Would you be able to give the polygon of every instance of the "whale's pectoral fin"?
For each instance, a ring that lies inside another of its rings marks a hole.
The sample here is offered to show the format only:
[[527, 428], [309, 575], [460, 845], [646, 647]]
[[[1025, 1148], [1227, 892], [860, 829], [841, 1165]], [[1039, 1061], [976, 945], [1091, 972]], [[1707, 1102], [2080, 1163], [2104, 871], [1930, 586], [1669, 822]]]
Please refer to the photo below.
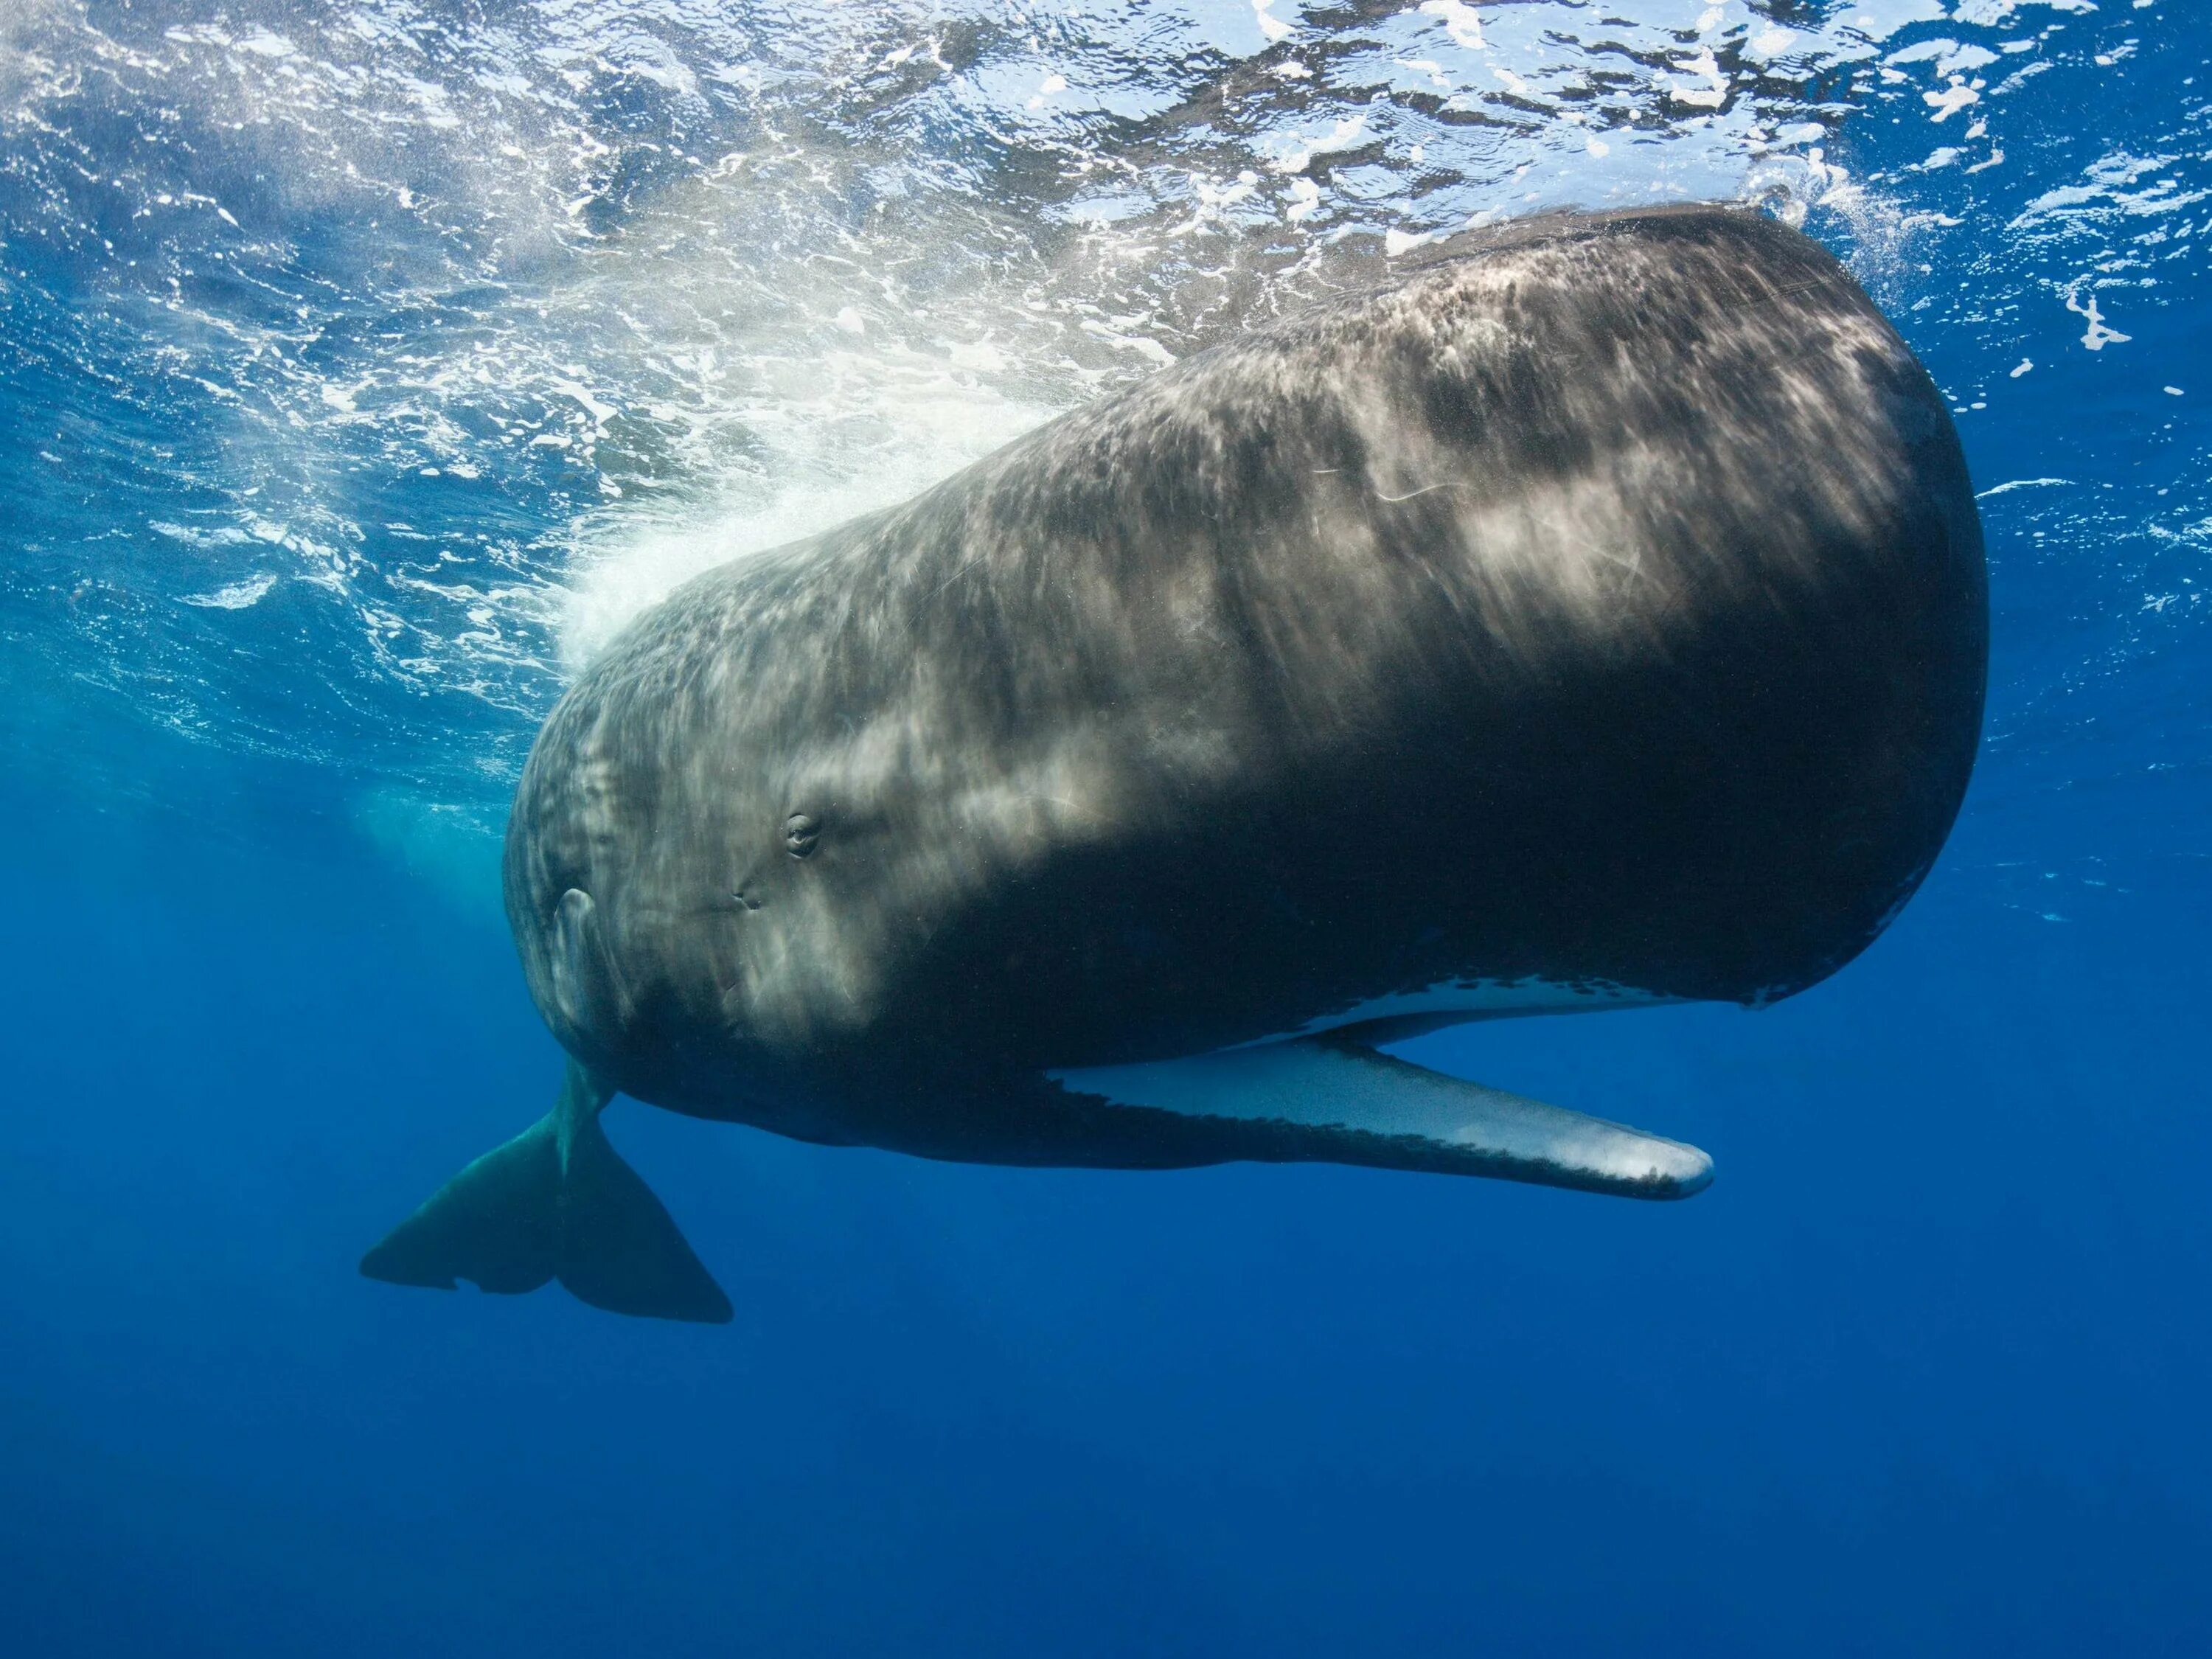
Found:
[[1686, 1198], [1711, 1184], [1711, 1159], [1695, 1147], [1432, 1071], [1384, 1054], [1344, 1036], [1330, 1035], [1216, 1052], [1179, 1060], [1052, 1073], [1064, 1089], [1123, 1107], [1171, 1114], [1187, 1123], [1221, 1158], [1279, 1161], [1312, 1160], [1474, 1175], [1649, 1199]]
[[596, 1307], [625, 1314], [709, 1322], [729, 1321], [732, 1307], [653, 1194], [611, 1146], [597, 1119], [610, 1095], [572, 1061], [562, 1095], [552, 1113], [513, 1140], [475, 1160], [362, 1258], [360, 1270], [370, 1278], [451, 1290], [463, 1278], [489, 1291], [519, 1294], [556, 1279], [579, 1298]]

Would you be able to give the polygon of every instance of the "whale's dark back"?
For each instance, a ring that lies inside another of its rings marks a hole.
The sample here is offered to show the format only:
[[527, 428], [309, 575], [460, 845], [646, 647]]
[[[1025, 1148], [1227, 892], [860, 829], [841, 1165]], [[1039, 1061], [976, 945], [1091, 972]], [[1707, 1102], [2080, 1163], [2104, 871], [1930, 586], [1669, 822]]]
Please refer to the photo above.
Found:
[[1756, 214], [1699, 209], [1549, 219], [1456, 243], [1385, 290], [1348, 297], [1183, 362], [1129, 393], [1066, 417], [903, 507], [701, 579], [635, 625], [549, 720], [521, 787], [509, 849], [509, 906], [542, 1003], [562, 892], [594, 894], [623, 987], [621, 1032], [569, 1033], [637, 1093], [705, 1107], [724, 1076], [773, 1089], [823, 1065], [1029, 1067], [1164, 1056], [1254, 1038], [1376, 998], [1457, 978], [1608, 984], [1666, 996], [1765, 1001], [1809, 986], [1865, 948], [1925, 875], [1958, 810], [1978, 738], [1987, 645], [1980, 529], [1954, 426], [1930, 380], [1855, 283], [1814, 242]]

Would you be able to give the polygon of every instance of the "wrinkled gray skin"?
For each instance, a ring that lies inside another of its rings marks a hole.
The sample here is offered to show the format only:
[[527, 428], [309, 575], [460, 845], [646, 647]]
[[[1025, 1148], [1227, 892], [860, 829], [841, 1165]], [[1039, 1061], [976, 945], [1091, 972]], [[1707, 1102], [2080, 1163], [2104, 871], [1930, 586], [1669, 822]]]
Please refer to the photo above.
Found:
[[1548, 219], [1455, 243], [1430, 264], [1182, 362], [1130, 392], [1060, 419], [900, 507], [706, 574], [636, 620], [560, 702], [528, 759], [507, 842], [506, 901], [533, 997], [558, 1038], [603, 1085], [673, 1109], [817, 1139], [990, 1161], [1142, 1164], [1273, 1154], [1117, 1126], [1045, 1073], [1191, 1054], [1262, 1038], [1441, 981], [1554, 986], [1761, 1003], [1812, 984], [1864, 948], [1925, 874], [1959, 805], [1978, 733], [1987, 627], [1979, 528], [1953, 426], [1925, 373], [1845, 272], [1806, 238], [1753, 214], [1706, 209]]

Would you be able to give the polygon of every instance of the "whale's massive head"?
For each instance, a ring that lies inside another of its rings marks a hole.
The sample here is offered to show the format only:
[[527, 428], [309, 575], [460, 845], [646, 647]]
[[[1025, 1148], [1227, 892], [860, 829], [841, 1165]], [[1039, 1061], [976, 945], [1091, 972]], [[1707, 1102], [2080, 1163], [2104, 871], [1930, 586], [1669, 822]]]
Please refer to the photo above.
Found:
[[622, 1087], [672, 1103], [752, 1115], [841, 1078], [1135, 1063], [1367, 1019], [1708, 997], [1758, 1003], [1802, 990], [1864, 948], [1925, 874], [1959, 805], [1978, 734], [1987, 617], [1979, 526], [1949, 414], [1924, 373], [1848, 274], [1807, 238], [1754, 214], [1706, 210], [1551, 219], [1460, 245], [1395, 281], [1188, 360], [1133, 392], [1057, 422], [908, 504], [700, 578], [640, 618], [582, 678], [545, 725], [520, 789], [508, 846], [507, 900], [534, 994], [564, 1044]]

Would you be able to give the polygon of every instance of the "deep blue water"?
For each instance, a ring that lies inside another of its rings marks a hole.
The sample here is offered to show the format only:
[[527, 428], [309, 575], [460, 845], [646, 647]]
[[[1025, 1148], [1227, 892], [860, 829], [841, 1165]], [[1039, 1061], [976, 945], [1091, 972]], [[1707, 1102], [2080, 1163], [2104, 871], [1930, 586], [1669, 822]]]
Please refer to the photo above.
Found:
[[[2212, 1643], [2212, 1122], [2203, 1073], [2212, 896], [2212, 20], [2181, 0], [1612, 6], [892, 8], [8, 2], [0, 10], [0, 834], [12, 897], [0, 972], [10, 1108], [0, 1172], [0, 1632], [22, 1654], [2197, 1654]], [[608, 1125], [737, 1304], [721, 1328], [613, 1319], [563, 1297], [410, 1293], [356, 1277], [359, 1253], [453, 1170], [544, 1111], [559, 1070], [496, 912], [496, 827], [537, 719], [619, 618], [684, 571], [914, 488], [1032, 422], [1475, 216], [1555, 204], [1733, 193], [1765, 201], [1844, 253], [1954, 398], [1990, 533], [1995, 633], [1986, 750], [1945, 858], [1891, 932], [1837, 978], [1782, 1006], [1495, 1023], [1415, 1044], [1425, 1061], [1695, 1140], [1719, 1162], [1715, 1188], [1679, 1206], [1369, 1170], [1242, 1166], [1163, 1175], [994, 1170], [814, 1147], [618, 1105]]]

